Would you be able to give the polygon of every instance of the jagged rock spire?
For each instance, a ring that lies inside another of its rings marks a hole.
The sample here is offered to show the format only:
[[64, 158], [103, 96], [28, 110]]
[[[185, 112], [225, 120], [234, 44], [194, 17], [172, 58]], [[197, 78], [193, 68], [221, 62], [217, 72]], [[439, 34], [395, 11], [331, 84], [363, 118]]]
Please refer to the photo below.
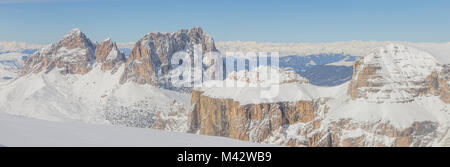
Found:
[[168, 74], [173, 68], [170, 62], [173, 54], [179, 51], [185, 51], [190, 54], [193, 54], [195, 44], [201, 46], [202, 53], [206, 53], [208, 51], [217, 51], [217, 50], [214, 44], [214, 40], [209, 36], [199, 27], [194, 27], [190, 29], [183, 29], [173, 33], [152, 32], [147, 34], [137, 42], [131, 52], [126, 64], [125, 70], [121, 78], [121, 84], [129, 81], [141, 84], [149, 84], [164, 87], [170, 87], [168, 80]]

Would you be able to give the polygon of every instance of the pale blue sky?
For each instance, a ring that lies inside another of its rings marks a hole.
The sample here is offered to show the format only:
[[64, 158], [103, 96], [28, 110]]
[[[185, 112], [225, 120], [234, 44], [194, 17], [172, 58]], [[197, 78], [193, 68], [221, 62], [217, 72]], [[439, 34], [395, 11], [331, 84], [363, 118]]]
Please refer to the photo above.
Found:
[[250, 0], [246, 1], [230, 0], [152, 0], [146, 1], [132, 0], [19, 0], [0, 0], [0, 41], [20, 41], [41, 44], [55, 42], [72, 28], [81, 28], [93, 41], [100, 41], [109, 36], [114, 40], [120, 42], [133, 42], [138, 40], [146, 33], [155, 31], [172, 32], [182, 28], [189, 28], [196, 25], [200, 26], [217, 41], [228, 41], [233, 40], [271, 42], [324, 42], [358, 40], [374, 40], [383, 41], [387, 40], [402, 41], [445, 42], [450, 41], [450, 1], [446, 0], [291, 0]]

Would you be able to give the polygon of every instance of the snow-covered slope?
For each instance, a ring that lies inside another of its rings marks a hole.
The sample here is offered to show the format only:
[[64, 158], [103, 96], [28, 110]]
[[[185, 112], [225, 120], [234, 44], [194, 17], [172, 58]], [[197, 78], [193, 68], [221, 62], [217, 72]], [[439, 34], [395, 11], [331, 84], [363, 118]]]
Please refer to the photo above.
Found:
[[142, 128], [115, 127], [104, 125], [95, 125], [76, 122], [53, 122], [5, 114], [0, 112], [0, 146], [14, 147], [33, 146], [45, 146], [56, 147], [67, 146], [72, 147], [76, 146], [101, 147], [108, 146], [119, 147], [123, 146], [134, 147], [138, 146], [157, 147], [217, 147], [250, 146], [270, 146], [241, 141], [220, 137], [205, 136], [172, 132]]
[[189, 94], [156, 88], [149, 85], [140, 85], [132, 82], [121, 84], [119, 82], [124, 70], [125, 57], [118, 49], [115, 43], [108, 39], [99, 44], [91, 42], [79, 29], [73, 29], [59, 41], [42, 49], [35, 53], [26, 60], [21, 76], [17, 79], [0, 86], [0, 111], [12, 114], [56, 121], [74, 120], [83, 122], [101, 124], [110, 124], [122, 126], [131, 126], [156, 128], [177, 131], [185, 131], [186, 127], [179, 125], [185, 123], [189, 106]]
[[400, 102], [411, 101], [418, 95], [426, 90], [427, 85], [423, 83], [432, 72], [440, 72], [442, 68], [439, 61], [429, 53], [407, 46], [396, 44], [392, 44], [378, 49], [356, 62], [354, 76], [351, 84], [351, 94], [352, 98], [364, 98], [365, 101], [382, 103], [385, 102]]
[[409, 43], [405, 42], [401, 44], [414, 47], [427, 52], [431, 54], [442, 64], [450, 64], [450, 42], [444, 43]]
[[[252, 69], [251, 71], [244, 70], [230, 73], [224, 81], [218, 81], [214, 80], [205, 82], [203, 85], [197, 87], [196, 90], [203, 92], [203, 95], [210, 97], [224, 99], [232, 99], [236, 101], [241, 105], [266, 103], [287, 102], [292, 102], [310, 100], [316, 99], [322, 97], [334, 97], [345, 92], [346, 85], [342, 85], [333, 87], [321, 87], [308, 84], [308, 80], [300, 76], [293, 71], [263, 66]], [[263, 92], [268, 92], [270, 95], [265, 96]]]
[[[55, 70], [48, 73], [42, 72], [38, 74], [28, 75], [20, 78], [10, 84], [4, 85], [0, 88], [0, 109], [7, 113], [57, 121], [72, 120], [78, 120], [84, 122], [106, 124], [114, 124], [121, 114], [127, 112], [138, 113], [142, 110], [152, 115], [148, 121], [151, 121], [158, 112], [166, 114], [172, 110], [177, 110], [175, 112], [184, 112], [188, 108], [189, 96], [185, 94], [157, 88], [147, 85], [138, 85], [131, 82], [120, 86], [119, 81], [121, 73], [112, 74], [108, 72], [103, 72], [99, 66], [95, 66], [93, 70], [86, 74], [64, 75]], [[135, 118], [128, 118], [128, 121], [136, 121], [140, 119], [138, 114]], [[172, 108], [176, 104], [181, 106], [178, 108]], [[146, 126], [152, 126], [151, 122]], [[133, 110], [134, 105], [137, 109]]]

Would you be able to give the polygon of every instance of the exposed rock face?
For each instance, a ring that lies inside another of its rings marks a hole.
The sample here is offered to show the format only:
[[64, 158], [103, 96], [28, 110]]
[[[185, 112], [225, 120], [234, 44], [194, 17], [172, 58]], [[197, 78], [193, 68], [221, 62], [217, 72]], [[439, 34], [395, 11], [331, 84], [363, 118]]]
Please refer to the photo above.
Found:
[[[391, 45], [382, 48], [359, 60], [354, 65], [354, 76], [348, 88], [349, 99], [342, 97], [316, 97], [311, 100], [301, 100], [293, 102], [274, 102], [251, 104], [246, 103], [240, 104], [239, 98], [226, 98], [197, 89], [192, 92], [192, 110], [189, 116], [189, 132], [208, 135], [223, 136], [249, 141], [294, 146], [430, 146], [434, 143], [438, 143], [442, 141], [448, 130], [446, 123], [425, 120], [419, 121], [410, 118], [407, 125], [400, 127], [384, 118], [364, 121], [355, 119], [351, 116], [347, 118], [340, 118], [334, 117], [336, 107], [342, 107], [356, 99], [362, 103], [369, 103], [375, 105], [385, 105], [380, 103], [393, 103], [397, 106], [412, 104], [403, 104], [415, 101], [418, 96], [426, 97], [432, 95], [439, 96], [441, 100], [448, 104], [448, 92], [449, 66], [441, 66], [430, 54], [400, 45]], [[248, 82], [252, 80], [247, 77], [253, 75], [240, 75], [236, 74], [228, 75], [231, 79]], [[441, 104], [445, 107], [422, 112], [439, 112], [447, 109], [443, 103], [438, 100], [437, 104]], [[355, 110], [355, 118], [359, 114], [366, 114]], [[383, 115], [390, 117], [395, 117], [395, 113]], [[215, 92], [208, 89], [204, 89], [208, 92]], [[403, 109], [395, 107], [391, 110]], [[404, 115], [408, 117], [412, 115]]]
[[444, 65], [442, 70], [438, 73], [439, 72], [433, 72], [431, 75], [426, 78], [427, 89], [427, 93], [431, 93], [437, 96], [440, 96], [440, 99], [444, 102], [448, 104], [450, 104], [450, 91], [449, 87], [450, 83], [450, 65]]
[[95, 50], [96, 46], [78, 29], [73, 29], [57, 43], [51, 45], [42, 49], [31, 56], [27, 59], [21, 73], [23, 75], [30, 73], [38, 73], [42, 71], [48, 72], [55, 68], [55, 67], [61, 69], [60, 72], [64, 74], [84, 74], [90, 71], [95, 60]]
[[[413, 101], [416, 96], [429, 94], [431, 83], [425, 79], [431, 74], [442, 70], [442, 68], [433, 56], [425, 52], [420, 51], [416, 49], [400, 45], [392, 44], [377, 50], [355, 62], [353, 69], [353, 78], [349, 87], [348, 94], [354, 99], [362, 98], [369, 102], [383, 103], [387, 102], [392, 103], [403, 103]], [[441, 82], [447, 82], [442, 80]]]
[[73, 29], [58, 42], [42, 49], [35, 53], [27, 59], [21, 72], [21, 75], [32, 73], [38, 73], [42, 71], [47, 73], [56, 68], [63, 74], [85, 74], [93, 68], [95, 63], [98, 63], [103, 71], [107, 71], [111, 70], [112, 73], [115, 73], [121, 64], [126, 61], [124, 54], [119, 51], [115, 42], [112, 42], [109, 38], [101, 43], [97, 44], [92, 43], [80, 29]]
[[120, 65], [126, 61], [125, 55], [121, 52], [119, 50], [115, 42], [114, 42], [109, 38], [108, 38], [101, 43], [97, 45], [95, 53], [96, 55], [96, 61], [101, 64], [101, 70], [106, 71], [113, 70], [110, 72], [115, 73]]
[[398, 129], [388, 123], [362, 123], [354, 122], [350, 119], [332, 120], [327, 120], [328, 108], [326, 105], [327, 99], [320, 99], [309, 101], [266, 103], [262, 104], [251, 104], [241, 105], [237, 102], [231, 99], [221, 99], [208, 97], [204, 95], [200, 91], [192, 90], [192, 101], [193, 107], [188, 119], [189, 128], [188, 132], [208, 135], [229, 137], [242, 140], [291, 146], [327, 147], [344, 146], [397, 146], [401, 147], [408, 146], [428, 146], [440, 135], [437, 130], [439, 124], [427, 121], [419, 122], [414, 122], [410, 127], [403, 129]]
[[130, 81], [142, 84], [148, 84], [163, 87], [170, 87], [169, 76], [169, 72], [174, 68], [171, 61], [173, 54], [179, 51], [186, 51], [192, 58], [194, 53], [194, 45], [199, 45], [202, 53], [213, 51], [217, 51], [215, 47], [213, 39], [205, 33], [203, 31], [200, 27], [195, 27], [188, 30], [183, 30], [173, 33], [150, 33], [146, 35], [136, 43], [130, 54], [130, 55], [126, 64], [125, 70], [121, 78], [120, 82], [123, 83]]
[[286, 126], [298, 123], [312, 122], [316, 117], [319, 110], [325, 110], [321, 104], [320, 100], [291, 102], [285, 102], [258, 104], [251, 104], [241, 105], [237, 102], [231, 99], [220, 99], [212, 98], [202, 95], [202, 92], [192, 90], [192, 99], [193, 109], [189, 116], [189, 132], [209, 135], [230, 137], [243, 140], [247, 140], [255, 142], [264, 142], [268, 137], [273, 136], [275, 131]]
[[384, 146], [407, 147], [412, 146], [416, 147], [423, 146], [429, 146], [432, 141], [440, 135], [437, 130], [438, 124], [436, 123], [427, 121], [421, 122], [415, 122], [408, 128], [400, 130], [387, 123], [371, 123], [363, 125], [359, 124], [351, 123], [351, 120], [341, 120], [332, 123], [328, 130], [334, 138], [332, 146], [345, 146], [343, 147], [352, 146]]

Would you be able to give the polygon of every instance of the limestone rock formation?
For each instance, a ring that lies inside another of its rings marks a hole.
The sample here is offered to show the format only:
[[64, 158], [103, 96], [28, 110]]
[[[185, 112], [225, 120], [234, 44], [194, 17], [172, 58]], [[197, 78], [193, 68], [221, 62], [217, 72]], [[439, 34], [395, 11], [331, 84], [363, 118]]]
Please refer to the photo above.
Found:
[[442, 70], [439, 72], [434, 72], [429, 76], [426, 79], [427, 89], [427, 93], [432, 93], [433, 95], [440, 96], [440, 99], [444, 102], [448, 104], [450, 104], [450, 88], [449, 90], [450, 84], [450, 65], [444, 65]]
[[434, 122], [426, 121], [418, 121], [413, 123], [410, 127], [403, 129], [399, 129], [388, 123], [377, 122], [373, 123], [360, 123], [356, 122], [351, 119], [330, 120], [327, 115], [329, 111], [327, 104], [327, 99], [320, 99], [308, 101], [266, 103], [241, 105], [232, 99], [226, 99], [214, 98], [206, 96], [201, 92], [193, 90], [192, 93], [192, 99], [193, 108], [189, 115], [188, 122], [189, 128], [188, 132], [206, 135], [231, 137], [237, 139], [261, 143], [265, 143], [278, 144], [290, 146], [306, 146], [311, 147], [318, 146], [322, 147], [337, 146], [397, 146], [401, 147], [408, 146], [428, 146], [437, 138], [441, 135], [437, 130], [439, 124]]
[[43, 48], [35, 53], [27, 59], [21, 72], [21, 75], [25, 75], [31, 73], [38, 73], [42, 71], [47, 73], [56, 68], [63, 74], [86, 74], [93, 68], [96, 62], [100, 64], [102, 70], [112, 70], [114, 73], [120, 65], [125, 61], [125, 56], [118, 49], [116, 44], [109, 39], [105, 40], [101, 44], [97, 44], [90, 41], [80, 29], [73, 29], [58, 42]]
[[316, 117], [321, 104], [320, 101], [313, 101], [284, 102], [257, 104], [252, 104], [240, 105], [239, 102], [229, 99], [220, 99], [212, 98], [202, 95], [202, 92], [193, 90], [191, 101], [192, 99], [193, 108], [190, 116], [189, 117], [189, 131], [193, 133], [197, 132], [201, 134], [219, 136], [225, 136], [243, 140], [249, 140], [255, 142], [261, 142], [266, 140], [269, 136], [273, 135], [273, 132], [287, 125], [298, 123], [312, 122]]
[[[369, 102], [384, 103], [404, 103], [413, 101], [416, 96], [429, 94], [431, 84], [426, 78], [433, 73], [435, 77], [438, 72], [442, 70], [441, 66], [433, 56], [425, 52], [423, 52], [414, 48], [396, 44], [392, 44], [376, 50], [367, 56], [363, 57], [354, 63], [353, 70], [354, 70], [352, 79], [347, 93], [354, 99], [362, 98]], [[447, 81], [441, 79], [442, 85]], [[433, 76], [431, 76], [430, 81], [432, 81]]]
[[125, 55], [121, 52], [119, 50], [115, 42], [114, 42], [109, 38], [108, 38], [101, 43], [97, 45], [95, 52], [96, 57], [96, 61], [101, 64], [101, 70], [106, 71], [113, 70], [110, 72], [115, 73], [120, 65], [126, 61]]
[[42, 49], [35, 53], [27, 59], [21, 73], [22, 75], [30, 73], [38, 73], [42, 71], [48, 72], [55, 68], [55, 67], [61, 69], [60, 73], [67, 74], [85, 74], [91, 69], [93, 64], [95, 60], [95, 44], [90, 41], [79, 29], [73, 29], [58, 42]]
[[[171, 61], [174, 53], [181, 51], [187, 52], [193, 60], [194, 49], [195, 45], [199, 45], [199, 49], [203, 54], [212, 51], [217, 51], [213, 39], [209, 36], [199, 27], [195, 27], [188, 30], [183, 30], [173, 33], [150, 33], [146, 35], [136, 43], [130, 54], [130, 55], [126, 64], [125, 70], [119, 82], [124, 83], [129, 81], [141, 84], [148, 84], [166, 88], [171, 87], [169, 72], [174, 69]], [[183, 72], [191, 72], [187, 70]]]

